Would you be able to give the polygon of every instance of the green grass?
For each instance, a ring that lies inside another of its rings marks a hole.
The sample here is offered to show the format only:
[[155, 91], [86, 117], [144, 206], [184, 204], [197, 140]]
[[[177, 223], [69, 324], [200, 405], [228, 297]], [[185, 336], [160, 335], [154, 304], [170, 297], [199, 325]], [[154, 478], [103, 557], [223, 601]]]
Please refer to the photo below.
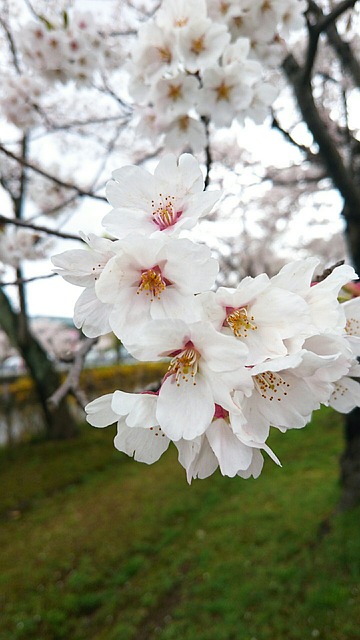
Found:
[[[112, 449], [113, 428], [98, 430], [86, 426], [78, 439], [71, 442], [41, 442], [19, 446], [11, 454], [1, 451], [0, 606], [0, 640], [300, 640], [316, 638], [327, 640], [358, 640], [360, 632], [360, 508], [344, 514], [331, 515], [338, 499], [338, 458], [343, 446], [340, 421], [335, 413], [324, 409], [307, 429], [284, 434], [274, 433], [270, 443], [283, 462], [282, 470], [267, 459], [262, 476], [258, 480], [227, 479], [218, 474], [188, 486], [173, 449], [166, 453], [160, 462], [150, 467], [135, 462]], [[321, 523], [331, 516], [329, 534], [320, 536]]]

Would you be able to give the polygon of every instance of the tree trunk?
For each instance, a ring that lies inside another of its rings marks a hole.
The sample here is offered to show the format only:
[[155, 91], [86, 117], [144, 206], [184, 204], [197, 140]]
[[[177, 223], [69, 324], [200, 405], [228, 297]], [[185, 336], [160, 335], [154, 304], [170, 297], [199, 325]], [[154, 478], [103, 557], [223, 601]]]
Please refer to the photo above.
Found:
[[[360, 166], [357, 171], [355, 165], [350, 168], [345, 163], [323, 119], [321, 118], [314, 99], [311, 82], [294, 57], [290, 53], [283, 63], [283, 69], [293, 89], [295, 98], [303, 118], [319, 148], [319, 157], [333, 183], [343, 198], [344, 204], [342, 214], [346, 222], [346, 234], [350, 253], [355, 270], [360, 276], [360, 191], [359, 184]], [[345, 449], [340, 461], [340, 479], [342, 487], [342, 494], [340, 499], [339, 508], [344, 509], [360, 504], [360, 409], [356, 409], [345, 417]], [[336, 45], [340, 46], [337, 38]], [[357, 144], [354, 139], [352, 145]]]
[[64, 398], [55, 412], [50, 410], [47, 400], [54, 393], [61, 383], [60, 377], [54, 368], [46, 353], [31, 333], [22, 326], [19, 316], [12, 308], [8, 299], [0, 286], [0, 327], [5, 331], [14, 347], [18, 350], [25, 362], [29, 373], [34, 383], [36, 392], [42, 409], [47, 438], [56, 439], [63, 439], [73, 437], [77, 431], [76, 421], [70, 412], [68, 403]]
[[[339, 506], [342, 510], [353, 507], [360, 504], [360, 408], [356, 408], [351, 412], [344, 416], [345, 449], [340, 460], [340, 469], [341, 473], [340, 477], [342, 490]], [[353, 218], [349, 212], [348, 208], [344, 207], [343, 214], [347, 224], [346, 229], [346, 235], [349, 249], [354, 267], [360, 277], [360, 225], [357, 217]]]

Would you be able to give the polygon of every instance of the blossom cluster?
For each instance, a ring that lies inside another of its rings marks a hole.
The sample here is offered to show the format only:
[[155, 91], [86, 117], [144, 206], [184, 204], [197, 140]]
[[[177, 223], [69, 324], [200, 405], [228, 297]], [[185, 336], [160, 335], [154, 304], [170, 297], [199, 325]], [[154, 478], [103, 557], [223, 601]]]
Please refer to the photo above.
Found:
[[272, 425], [283, 432], [304, 427], [322, 403], [345, 412], [360, 404], [360, 387], [355, 378], [360, 371], [356, 356], [360, 355], [360, 297], [339, 304], [338, 295], [343, 285], [356, 278], [353, 268], [346, 265], [338, 266], [322, 281], [312, 286], [317, 260], [312, 258], [289, 263], [272, 279], [265, 274], [243, 279], [236, 288], [215, 287], [218, 265], [207, 246], [189, 240], [189, 230], [214, 207], [219, 198], [219, 192], [203, 190], [204, 182], [199, 164], [191, 154], [184, 154], [177, 160], [172, 154], [162, 158], [153, 174], [138, 166], [125, 166], [115, 171], [107, 186], [107, 198], [113, 208], [103, 219], [104, 230], [113, 237], [82, 236], [89, 248], [67, 251], [52, 258], [56, 271], [68, 281], [84, 288], [75, 307], [74, 322], [87, 336], [94, 337], [113, 331], [132, 355], [139, 360], [167, 361], [168, 368], [158, 390], [127, 393], [119, 390], [91, 401], [86, 408], [88, 422], [98, 428], [117, 422], [116, 448], [144, 463], [156, 462], [172, 441], [178, 450], [180, 464], [186, 469], [187, 479], [207, 477], [218, 468], [226, 476], [258, 477], [263, 467], [263, 450], [280, 463], [266, 442]]
[[206, 119], [210, 117], [215, 126], [230, 126], [234, 119], [243, 122], [247, 116], [257, 123], [263, 122], [277, 94], [278, 76], [270, 77], [268, 71], [279, 65], [283, 52], [282, 37], [301, 28], [304, 23], [303, 13], [307, 4], [302, 0], [209, 0], [200, 0], [195, 3], [188, 0], [163, 0], [154, 17], [140, 27], [131, 55], [129, 91], [139, 107], [140, 121], [139, 126], [149, 134], [165, 134], [165, 146], [172, 151], [177, 152], [190, 147], [195, 154], [206, 146]]
[[59, 81], [64, 83], [70, 80], [74, 80], [81, 85], [90, 83], [96, 70], [116, 66], [119, 62], [119, 53], [111, 41], [100, 32], [92, 12], [74, 12], [70, 15], [65, 11], [57, 20], [50, 22], [46, 20], [40, 22], [30, 21], [21, 27], [17, 38], [19, 48], [28, 67], [50, 82]]
[[43, 93], [44, 87], [43, 83], [40, 79], [30, 75], [23, 75], [11, 76], [3, 76], [1, 88], [1, 108], [6, 119], [13, 124], [25, 131], [38, 123], [40, 119], [39, 110], [41, 107], [41, 98]]
[[30, 229], [22, 228], [14, 228], [6, 227], [2, 232], [0, 229], [0, 263], [14, 268], [18, 268], [23, 260], [35, 260], [44, 258], [52, 245], [52, 241], [47, 238], [42, 236]]

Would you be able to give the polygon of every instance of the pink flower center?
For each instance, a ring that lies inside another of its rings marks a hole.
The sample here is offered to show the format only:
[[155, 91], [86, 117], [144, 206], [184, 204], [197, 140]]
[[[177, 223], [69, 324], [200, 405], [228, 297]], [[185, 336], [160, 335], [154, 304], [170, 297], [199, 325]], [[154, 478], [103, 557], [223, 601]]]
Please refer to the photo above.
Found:
[[215, 404], [214, 419], [213, 417], [214, 420], [219, 419], [223, 419], [227, 420], [229, 416], [229, 411], [228, 411], [221, 406], [222, 405]]
[[240, 308], [236, 308], [226, 307], [226, 318], [224, 322], [225, 326], [229, 326], [232, 330], [235, 336], [239, 338], [246, 338], [250, 330], [253, 331], [258, 328], [254, 320], [254, 316], [249, 314], [246, 306]]
[[163, 194], [159, 194], [160, 200], [160, 204], [156, 207], [154, 200], [152, 200], [151, 206], [153, 210], [152, 213], [154, 223], [158, 226], [160, 230], [163, 230], [174, 225], [180, 217], [183, 210], [177, 211], [174, 205], [175, 201], [175, 196], [163, 196]]
[[185, 349], [177, 353], [170, 362], [168, 369], [168, 375], [175, 375], [175, 380], [178, 387], [181, 381], [188, 382], [192, 380], [194, 385], [196, 385], [195, 379], [198, 369], [198, 362], [201, 356], [194, 346], [192, 342], [188, 341], [185, 345]]
[[145, 270], [141, 273], [139, 286], [137, 292], [138, 296], [143, 290], [147, 296], [151, 296], [150, 301], [152, 302], [155, 298], [160, 299], [161, 294], [165, 289], [168, 284], [172, 284], [165, 278], [163, 278], [160, 267], [157, 265], [147, 270]]

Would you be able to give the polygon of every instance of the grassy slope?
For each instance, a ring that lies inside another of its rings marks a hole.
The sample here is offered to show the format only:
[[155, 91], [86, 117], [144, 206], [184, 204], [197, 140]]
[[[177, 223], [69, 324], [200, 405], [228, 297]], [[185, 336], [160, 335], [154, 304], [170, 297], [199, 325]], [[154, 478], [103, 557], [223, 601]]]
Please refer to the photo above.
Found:
[[358, 640], [360, 632], [360, 509], [334, 517], [328, 535], [319, 536], [319, 526], [330, 515], [338, 496], [338, 457], [342, 447], [342, 436], [337, 415], [324, 410], [313, 424], [300, 432], [274, 433], [271, 444], [285, 466], [280, 470], [268, 459], [262, 476], [257, 481], [222, 478], [219, 474], [188, 487], [173, 450], [151, 467], [139, 464], [112, 450], [113, 427], [102, 431], [87, 427], [79, 440], [73, 442], [29, 444], [16, 449], [11, 457], [1, 453], [0, 606], [0, 640], [13, 640], [291, 640], [321, 637], [327, 640]]

